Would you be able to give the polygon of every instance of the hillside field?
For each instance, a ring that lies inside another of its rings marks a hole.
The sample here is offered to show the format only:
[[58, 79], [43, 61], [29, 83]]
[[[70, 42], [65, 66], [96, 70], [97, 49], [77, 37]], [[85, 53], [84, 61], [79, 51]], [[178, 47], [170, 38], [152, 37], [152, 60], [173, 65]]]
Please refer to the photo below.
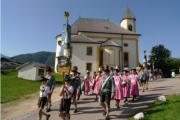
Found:
[[[7, 69], [5, 70], [1, 70], [1, 103], [4, 103], [19, 99], [31, 94], [39, 91], [40, 82], [39, 81], [35, 81], [27, 80], [20, 78], [17, 77], [17, 71], [13, 69]], [[57, 74], [54, 74], [56, 79], [56, 84], [57, 86], [61, 84], [62, 83], [62, 79], [61, 75]]]

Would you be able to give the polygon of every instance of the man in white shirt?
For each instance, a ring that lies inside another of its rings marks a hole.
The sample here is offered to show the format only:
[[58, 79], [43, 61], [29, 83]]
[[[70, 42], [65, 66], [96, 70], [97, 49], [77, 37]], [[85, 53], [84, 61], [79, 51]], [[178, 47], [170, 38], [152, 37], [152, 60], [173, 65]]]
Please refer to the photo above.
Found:
[[71, 101], [72, 95], [74, 91], [74, 87], [70, 84], [71, 80], [69, 75], [65, 75], [64, 81], [65, 79], [65, 84], [61, 87], [60, 94], [61, 99], [60, 106], [60, 110], [59, 108], [60, 113], [59, 116], [64, 120], [69, 120], [70, 118], [70, 113], [69, 113], [71, 105]]

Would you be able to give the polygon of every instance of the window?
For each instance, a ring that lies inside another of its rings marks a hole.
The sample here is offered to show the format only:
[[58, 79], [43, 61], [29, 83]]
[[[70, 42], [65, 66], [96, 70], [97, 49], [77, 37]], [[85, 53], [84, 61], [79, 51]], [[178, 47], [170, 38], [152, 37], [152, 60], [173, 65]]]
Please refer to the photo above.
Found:
[[43, 76], [44, 74], [44, 69], [38, 69], [38, 74], [39, 76]]
[[128, 25], [128, 30], [131, 31], [132, 31], [132, 25], [130, 25], [132, 24]]
[[87, 47], [87, 49], [86, 53], [88, 56], [92, 56], [92, 51], [93, 53], [92, 47]]
[[128, 52], [124, 52], [124, 67], [129, 67], [129, 53]]
[[92, 71], [92, 63], [86, 63], [86, 70], [91, 71]]
[[128, 43], [124, 43], [124, 47], [128, 47]]

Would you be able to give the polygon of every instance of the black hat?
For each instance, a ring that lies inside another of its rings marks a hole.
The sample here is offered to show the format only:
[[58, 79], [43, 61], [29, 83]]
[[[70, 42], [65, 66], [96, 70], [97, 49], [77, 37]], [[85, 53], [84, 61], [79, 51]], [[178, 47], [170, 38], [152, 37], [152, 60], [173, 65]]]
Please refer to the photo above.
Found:
[[130, 70], [135, 71], [136, 71], [136, 68], [133, 68]]
[[70, 75], [66, 74], [64, 77], [64, 81], [66, 82], [71, 80]]
[[40, 79], [41, 83], [43, 81], [47, 81], [48, 79], [43, 76], [41, 76], [41, 81]]
[[104, 72], [109, 73], [110, 71], [110, 70], [106, 68], [104, 71]]
[[73, 66], [72, 71], [73, 72], [78, 72], [78, 67], [77, 66]]
[[109, 69], [109, 65], [106, 65], [105, 69]]
[[50, 66], [47, 66], [46, 69], [47, 72], [52, 72], [52, 70]]

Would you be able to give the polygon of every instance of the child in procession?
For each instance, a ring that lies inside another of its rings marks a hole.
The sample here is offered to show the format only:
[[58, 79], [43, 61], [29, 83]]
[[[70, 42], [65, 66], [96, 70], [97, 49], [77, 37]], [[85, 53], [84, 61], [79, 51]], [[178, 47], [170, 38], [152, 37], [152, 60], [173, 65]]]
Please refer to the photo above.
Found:
[[100, 70], [99, 70], [94, 83], [94, 88], [93, 92], [96, 97], [95, 100], [96, 102], [98, 99], [99, 89], [101, 80], [102, 78], [102, 74], [101, 76], [102, 71]]
[[89, 93], [91, 89], [90, 84], [92, 77], [91, 79], [90, 73], [91, 72], [87, 71], [85, 76], [84, 77], [84, 83], [85, 91], [84, 91], [86, 96], [87, 94], [88, 96], [88, 92]]
[[40, 94], [38, 102], [38, 106], [39, 120], [42, 120], [42, 115], [46, 116], [46, 120], [49, 120], [50, 116], [50, 114], [47, 114], [47, 113], [43, 111], [45, 105], [47, 101], [48, 94], [50, 90], [51, 89], [47, 86], [46, 85], [46, 80], [43, 76], [43, 79], [41, 81], [40, 90]]
[[[77, 100], [79, 100], [81, 95], [82, 95], [81, 80], [80, 78], [80, 83], [78, 87], [78, 89]], [[80, 77], [81, 73], [79, 71], [77, 74], [77, 77], [81, 78]]]
[[130, 86], [129, 77], [129, 73], [127, 68], [125, 68], [123, 72], [123, 75], [121, 76], [122, 82], [122, 90], [123, 96], [125, 100], [124, 101], [126, 104], [128, 101], [128, 97], [130, 97]]
[[115, 101], [116, 99], [116, 106], [119, 110], [120, 106], [119, 103], [121, 102], [119, 101], [123, 99], [122, 89], [121, 86], [121, 82], [122, 82], [119, 74], [119, 70], [116, 66], [114, 73], [114, 77], [113, 75], [115, 86], [115, 91], [113, 92], [115, 92], [113, 97], [112, 97]]
[[69, 113], [71, 105], [71, 99], [74, 91], [74, 87], [70, 84], [71, 80], [70, 76], [69, 75], [65, 75], [64, 81], [65, 79], [65, 84], [61, 87], [60, 92], [61, 101], [60, 102], [60, 110], [59, 108], [60, 113], [59, 116], [64, 120], [70, 120], [70, 113]]
[[47, 70], [46, 80], [47, 78], [46, 87], [47, 85], [50, 89], [49, 94], [48, 92], [48, 97], [46, 105], [47, 106], [46, 111], [47, 112], [49, 112], [51, 109], [51, 99], [55, 86], [55, 78], [52, 74], [52, 70], [50, 66], [48, 66], [46, 72]]
[[136, 71], [136, 69], [133, 69], [131, 74], [130, 75], [130, 92], [131, 96], [133, 96], [132, 102], [133, 100], [134, 102], [135, 98], [139, 95], [138, 82], [137, 84], [138, 77]]

